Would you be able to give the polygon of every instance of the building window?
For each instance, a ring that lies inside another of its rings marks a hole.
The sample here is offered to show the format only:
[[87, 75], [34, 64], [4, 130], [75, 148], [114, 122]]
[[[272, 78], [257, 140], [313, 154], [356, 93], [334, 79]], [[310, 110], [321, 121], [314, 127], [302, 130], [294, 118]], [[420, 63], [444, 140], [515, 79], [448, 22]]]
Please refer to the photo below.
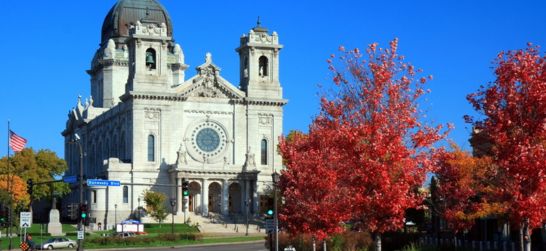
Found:
[[261, 165], [267, 165], [268, 163], [268, 146], [266, 138], [261, 141]]
[[155, 160], [155, 137], [153, 135], [149, 135], [148, 138], [148, 161], [150, 162], [154, 162]]
[[149, 70], [156, 69], [156, 53], [154, 49], [150, 48], [146, 50], [146, 66]]
[[123, 203], [128, 203], [128, 186], [123, 186]]
[[97, 191], [92, 191], [92, 202], [94, 205], [97, 201]]
[[268, 58], [265, 56], [261, 56], [259, 59], [259, 75], [262, 77], [268, 76]]

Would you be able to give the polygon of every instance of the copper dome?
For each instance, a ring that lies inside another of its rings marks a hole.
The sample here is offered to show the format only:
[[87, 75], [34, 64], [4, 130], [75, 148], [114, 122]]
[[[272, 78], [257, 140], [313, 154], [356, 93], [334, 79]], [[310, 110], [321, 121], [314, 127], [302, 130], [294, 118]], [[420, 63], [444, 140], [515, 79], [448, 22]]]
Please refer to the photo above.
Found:
[[119, 0], [111, 9], [103, 22], [102, 31], [102, 37], [101, 42], [105, 43], [108, 39], [112, 38], [118, 42], [125, 42], [125, 38], [129, 37], [129, 32], [130, 26], [134, 24], [138, 21], [150, 23], [150, 22], [160, 24], [165, 23], [167, 27], [167, 35], [172, 37], [172, 23], [169, 15], [164, 7], [155, 0]]

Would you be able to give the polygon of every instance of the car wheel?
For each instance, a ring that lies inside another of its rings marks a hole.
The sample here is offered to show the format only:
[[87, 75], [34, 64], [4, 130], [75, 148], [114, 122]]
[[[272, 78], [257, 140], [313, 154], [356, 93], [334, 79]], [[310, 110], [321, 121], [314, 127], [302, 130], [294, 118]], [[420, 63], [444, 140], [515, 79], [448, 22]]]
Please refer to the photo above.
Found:
[[68, 248], [72, 248], [70, 249], [74, 248], [74, 245], [73, 244], [69, 244], [68, 247]]
[[53, 250], [53, 246], [51, 245], [50, 245], [46, 248], [49, 250]]

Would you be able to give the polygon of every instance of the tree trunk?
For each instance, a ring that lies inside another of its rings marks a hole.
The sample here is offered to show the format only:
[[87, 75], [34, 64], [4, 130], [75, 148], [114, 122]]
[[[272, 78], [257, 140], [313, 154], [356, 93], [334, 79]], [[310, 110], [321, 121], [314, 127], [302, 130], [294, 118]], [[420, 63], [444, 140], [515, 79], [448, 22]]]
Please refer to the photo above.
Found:
[[524, 251], [524, 239], [523, 228], [523, 224], [520, 224], [519, 235], [520, 239], [519, 237], [519, 247], [520, 245], [519, 249], [520, 251]]
[[529, 225], [529, 219], [525, 219], [523, 223], [523, 245], [524, 251], [531, 251], [531, 241]]
[[377, 233], [375, 236], [376, 250], [376, 251], [380, 251], [382, 250], [381, 239], [381, 233]]
[[327, 251], [327, 243], [325, 238], [323, 241], [323, 251]]

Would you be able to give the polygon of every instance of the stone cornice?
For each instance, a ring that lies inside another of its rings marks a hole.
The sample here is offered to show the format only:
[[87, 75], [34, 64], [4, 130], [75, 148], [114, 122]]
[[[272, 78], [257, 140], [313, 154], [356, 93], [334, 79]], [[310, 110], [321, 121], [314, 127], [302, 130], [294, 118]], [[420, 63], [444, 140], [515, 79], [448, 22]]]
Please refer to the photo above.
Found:
[[[131, 99], [138, 100], [157, 100], [174, 101], [183, 102], [188, 100], [188, 97], [174, 94], [163, 93], [165, 94], [157, 93], [140, 93], [130, 92], [125, 94], [120, 97], [123, 102]], [[251, 105], [274, 106], [283, 106], [287, 104], [289, 100], [283, 99], [253, 99], [245, 98], [243, 99], [230, 99], [230, 103], [231, 102], [235, 104]]]

